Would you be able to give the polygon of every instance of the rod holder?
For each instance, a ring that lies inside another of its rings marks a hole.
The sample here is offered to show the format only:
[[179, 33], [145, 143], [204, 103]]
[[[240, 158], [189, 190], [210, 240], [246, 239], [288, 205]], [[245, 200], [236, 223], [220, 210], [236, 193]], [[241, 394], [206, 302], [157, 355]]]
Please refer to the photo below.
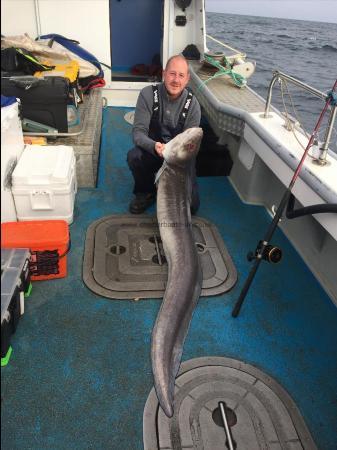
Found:
[[326, 158], [327, 158], [328, 149], [331, 138], [332, 132], [337, 114], [337, 105], [334, 105], [332, 108], [326, 130], [322, 147], [320, 147], [320, 154], [318, 158], [313, 160], [312, 162], [317, 165], [324, 166], [328, 164], [329, 164]]

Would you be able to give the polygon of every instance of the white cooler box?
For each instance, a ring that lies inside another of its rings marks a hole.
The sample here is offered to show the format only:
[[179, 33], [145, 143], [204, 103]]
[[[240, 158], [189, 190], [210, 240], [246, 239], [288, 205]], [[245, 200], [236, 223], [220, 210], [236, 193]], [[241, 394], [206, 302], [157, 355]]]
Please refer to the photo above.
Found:
[[21, 122], [19, 118], [18, 103], [16, 102], [12, 104], [1, 108], [1, 223], [8, 222], [17, 221], [17, 218], [14, 201], [11, 190], [11, 178], [13, 170], [24, 148], [24, 143]]
[[24, 150], [12, 175], [12, 191], [19, 221], [36, 220], [64, 220], [71, 224], [73, 220], [74, 203], [77, 190], [75, 159], [73, 148], [69, 146], [49, 146], [27, 145]]

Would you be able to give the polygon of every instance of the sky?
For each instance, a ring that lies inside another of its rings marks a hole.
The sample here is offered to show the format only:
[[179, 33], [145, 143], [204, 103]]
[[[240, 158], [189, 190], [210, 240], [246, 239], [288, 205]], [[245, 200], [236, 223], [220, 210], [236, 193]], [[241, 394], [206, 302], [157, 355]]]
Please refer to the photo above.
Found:
[[[236, 14], [260, 16], [275, 17], [293, 19], [308, 20], [326, 22], [337, 23], [337, 0], [206, 0], [206, 11], [213, 12], [221, 12], [231, 14]], [[337, 39], [337, 28], [336, 30], [336, 41]]]

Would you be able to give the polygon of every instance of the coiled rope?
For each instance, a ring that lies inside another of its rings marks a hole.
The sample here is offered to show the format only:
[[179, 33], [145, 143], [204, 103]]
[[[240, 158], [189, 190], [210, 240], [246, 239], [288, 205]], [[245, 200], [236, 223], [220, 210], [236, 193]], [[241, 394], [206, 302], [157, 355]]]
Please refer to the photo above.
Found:
[[224, 55], [224, 59], [225, 67], [220, 62], [209, 56], [205, 54], [204, 58], [206, 62], [218, 69], [216, 73], [207, 79], [203, 81], [199, 87], [199, 89], [207, 83], [213, 79], [225, 75], [229, 75], [237, 86], [240, 87], [244, 86], [247, 82], [245, 77], [232, 71], [232, 69], [225, 56]]

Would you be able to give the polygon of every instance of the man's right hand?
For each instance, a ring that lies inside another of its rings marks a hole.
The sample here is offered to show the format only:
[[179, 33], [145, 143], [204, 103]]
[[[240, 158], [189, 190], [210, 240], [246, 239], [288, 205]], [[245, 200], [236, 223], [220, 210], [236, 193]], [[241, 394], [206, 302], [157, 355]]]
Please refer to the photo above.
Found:
[[163, 153], [165, 146], [165, 144], [158, 142], [156, 142], [155, 145], [155, 150], [158, 155], [162, 157], [163, 157]]

